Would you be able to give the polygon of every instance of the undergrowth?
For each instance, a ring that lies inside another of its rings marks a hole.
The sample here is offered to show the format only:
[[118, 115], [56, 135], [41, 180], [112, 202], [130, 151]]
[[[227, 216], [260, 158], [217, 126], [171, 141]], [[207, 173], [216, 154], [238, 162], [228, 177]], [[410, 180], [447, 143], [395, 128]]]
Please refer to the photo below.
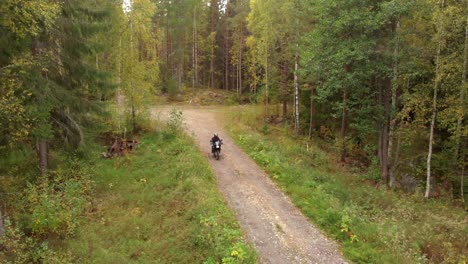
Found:
[[214, 178], [208, 164], [187, 136], [170, 128], [162, 131], [145, 135], [140, 140], [140, 145], [134, 153], [121, 158], [99, 162], [96, 166], [94, 178], [96, 189], [96, 193], [92, 208], [87, 215], [87, 222], [79, 227], [76, 238], [68, 241], [66, 247], [78, 263], [255, 263], [255, 252], [243, 242], [242, 233], [231, 212], [217, 191]]
[[411, 195], [369, 183], [367, 176], [352, 172], [337, 162], [338, 158], [335, 154], [323, 151], [323, 147], [300, 137], [293, 139], [288, 128], [270, 126], [267, 133], [254, 107], [244, 107], [231, 112], [226, 119], [228, 131], [236, 142], [262, 167], [266, 170], [280, 187], [304, 213], [308, 217], [331, 237], [340, 242], [344, 256], [356, 263], [466, 263], [468, 258], [468, 217], [466, 211], [452, 206], [444, 200], [424, 200], [420, 193]]
[[[34, 151], [27, 146], [0, 157], [0, 205], [5, 222], [5, 235], [0, 238], [0, 263], [241, 263], [253, 263], [257, 261], [254, 250], [244, 242], [243, 235], [232, 214], [217, 191], [215, 181], [207, 161], [203, 158], [192, 140], [181, 131], [182, 118], [181, 111], [173, 110], [169, 124], [157, 132], [148, 132], [152, 127], [142, 130], [147, 132], [138, 139], [139, 147], [134, 151], [122, 157], [111, 159], [102, 159], [100, 153], [108, 148], [90, 140], [78, 150], [68, 153], [57, 147], [50, 150], [50, 169], [46, 175], [40, 176]], [[126, 135], [125, 131], [105, 132], [113, 124], [103, 124], [99, 127], [85, 131], [88, 139], [97, 138], [106, 143], [98, 134]]]

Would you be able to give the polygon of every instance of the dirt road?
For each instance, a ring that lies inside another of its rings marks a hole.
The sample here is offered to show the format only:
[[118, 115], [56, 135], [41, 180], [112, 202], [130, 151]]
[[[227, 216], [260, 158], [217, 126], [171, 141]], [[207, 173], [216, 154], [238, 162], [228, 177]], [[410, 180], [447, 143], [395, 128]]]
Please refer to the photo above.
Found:
[[[338, 247], [334, 242], [326, 238], [317, 228], [313, 226], [277, 187], [263, 170], [246, 154], [237, 146], [216, 121], [216, 110], [205, 108], [194, 109], [184, 108], [183, 113], [186, 129], [193, 135], [201, 150], [210, 162], [216, 175], [219, 189], [226, 199], [229, 205], [235, 212], [237, 220], [248, 238], [254, 245], [260, 257], [261, 263], [276, 263], [280, 264], [293, 263], [346, 263], [339, 252]], [[218, 133], [224, 143], [220, 160], [215, 160], [211, 155], [211, 147], [209, 142], [214, 132]], [[169, 108], [156, 108], [151, 111], [154, 118], [167, 119]]]

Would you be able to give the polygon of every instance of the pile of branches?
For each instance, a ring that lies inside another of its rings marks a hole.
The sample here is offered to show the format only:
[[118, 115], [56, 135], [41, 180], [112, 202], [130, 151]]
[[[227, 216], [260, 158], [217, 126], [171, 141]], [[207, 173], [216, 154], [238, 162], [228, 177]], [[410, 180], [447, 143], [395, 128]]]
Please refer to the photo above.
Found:
[[117, 137], [113, 139], [113, 144], [108, 148], [107, 152], [105, 152], [101, 153], [102, 157], [105, 158], [110, 158], [114, 156], [120, 157], [121, 156], [126, 154], [127, 153], [137, 148], [138, 142], [136, 139], [122, 139], [121, 137]]

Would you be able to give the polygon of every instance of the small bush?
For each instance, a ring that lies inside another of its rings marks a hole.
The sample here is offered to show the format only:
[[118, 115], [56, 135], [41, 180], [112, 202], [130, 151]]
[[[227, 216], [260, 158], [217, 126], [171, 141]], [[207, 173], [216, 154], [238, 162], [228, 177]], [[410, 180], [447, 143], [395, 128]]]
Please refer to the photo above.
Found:
[[6, 218], [5, 223], [5, 235], [0, 238], [0, 263], [14, 263], [18, 264], [35, 263], [72, 263], [71, 255], [67, 252], [60, 251], [60, 252], [51, 250], [46, 242], [40, 242], [31, 237], [25, 236], [18, 228], [11, 225], [10, 221]]
[[267, 135], [270, 133], [269, 127], [267, 123], [264, 123], [261, 129], [262, 134]]
[[83, 170], [77, 166], [72, 166], [72, 168], [66, 171], [59, 171], [51, 172], [46, 175], [39, 177], [34, 184], [28, 183], [21, 201], [19, 210], [23, 212], [24, 226], [37, 236], [46, 237], [50, 235], [57, 235], [61, 237], [67, 237], [73, 235], [75, 229], [79, 222], [80, 217], [83, 213], [88, 204], [91, 187], [91, 181], [89, 175]]
[[199, 222], [201, 226], [201, 232], [198, 236], [197, 243], [202, 244], [206, 247], [215, 248], [218, 252], [224, 254], [209, 257], [204, 263], [224, 263], [253, 263], [255, 255], [253, 254], [252, 249], [247, 246], [242, 240], [242, 234], [238, 228], [232, 228], [228, 226], [218, 224], [222, 222], [219, 218], [215, 216], [205, 217], [201, 215], [199, 217]]
[[182, 111], [175, 108], [174, 107], [171, 111], [169, 120], [167, 123], [167, 125], [169, 132], [175, 133], [179, 133], [182, 130], [183, 126], [183, 113]]

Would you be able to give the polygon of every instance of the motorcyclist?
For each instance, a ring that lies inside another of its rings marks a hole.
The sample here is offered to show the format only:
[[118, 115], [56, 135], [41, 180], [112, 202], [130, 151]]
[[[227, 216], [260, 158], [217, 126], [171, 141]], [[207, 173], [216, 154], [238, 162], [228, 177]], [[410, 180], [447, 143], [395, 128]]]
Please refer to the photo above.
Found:
[[[214, 135], [211, 139], [210, 142], [212, 146], [212, 151], [214, 151], [215, 146], [215, 142], [217, 141], [222, 142], [217, 133], [214, 133]], [[221, 152], [221, 147], [220, 150]]]

